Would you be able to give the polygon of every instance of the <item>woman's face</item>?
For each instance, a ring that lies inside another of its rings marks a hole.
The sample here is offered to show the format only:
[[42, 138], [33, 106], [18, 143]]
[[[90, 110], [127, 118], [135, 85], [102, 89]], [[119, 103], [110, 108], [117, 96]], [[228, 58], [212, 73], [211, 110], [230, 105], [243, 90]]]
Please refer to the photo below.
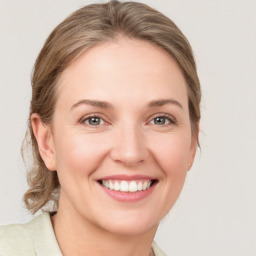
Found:
[[52, 140], [52, 149], [54, 156], [54, 164], [57, 171], [61, 186], [59, 214], [64, 213], [74, 220], [80, 219], [86, 223], [94, 224], [99, 228], [115, 233], [124, 234], [136, 234], [145, 232], [156, 228], [162, 218], [167, 214], [180, 194], [187, 172], [193, 161], [196, 148], [196, 140], [192, 138], [189, 116], [186, 84], [182, 74], [174, 60], [162, 50], [145, 41], [124, 38], [120, 38], [117, 42], [110, 42], [95, 46], [88, 50], [70, 65], [62, 74], [58, 84], [58, 94], [55, 112], [53, 119]]

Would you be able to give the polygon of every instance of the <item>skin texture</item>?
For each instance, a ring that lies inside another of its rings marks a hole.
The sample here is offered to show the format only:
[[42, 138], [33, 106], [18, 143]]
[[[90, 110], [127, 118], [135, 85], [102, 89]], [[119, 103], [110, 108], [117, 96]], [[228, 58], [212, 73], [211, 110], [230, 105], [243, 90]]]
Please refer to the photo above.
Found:
[[[189, 117], [188, 102], [185, 81], [179, 68], [169, 54], [147, 42], [133, 39], [120, 38], [115, 42], [109, 42], [95, 46], [87, 51], [76, 60], [64, 71], [58, 84], [58, 96], [53, 121], [51, 127], [44, 125], [36, 113], [31, 116], [34, 132], [37, 139], [41, 155], [49, 170], [57, 170], [61, 186], [59, 209], [57, 214], [52, 218], [54, 229], [63, 255], [117, 255], [121, 256], [136, 255], [149, 255], [151, 244], [160, 221], [173, 206], [180, 193], [184, 183], [187, 172], [193, 162], [196, 150], [196, 138], [192, 137]], [[146, 175], [152, 177], [158, 181], [151, 193], [140, 201], [121, 202], [110, 197], [102, 188], [98, 180], [110, 175]], [[106, 101], [110, 107], [95, 106], [88, 104], [76, 104], [82, 100]], [[161, 100], [171, 100], [171, 103], [161, 104], [148, 104]], [[88, 118], [93, 116], [99, 117], [95, 125], [91, 125], [92, 120]], [[161, 123], [157, 122], [157, 117], [163, 117]]]

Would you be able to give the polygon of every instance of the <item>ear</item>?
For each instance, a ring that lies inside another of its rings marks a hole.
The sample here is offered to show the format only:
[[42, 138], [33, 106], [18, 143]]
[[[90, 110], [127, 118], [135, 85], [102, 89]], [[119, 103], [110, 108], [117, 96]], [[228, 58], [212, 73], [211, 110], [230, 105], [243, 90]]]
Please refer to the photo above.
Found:
[[199, 134], [200, 124], [198, 121], [197, 126], [197, 130], [196, 134], [192, 135], [192, 137], [190, 149], [190, 154], [188, 168], [189, 171], [192, 166], [195, 158], [195, 157], [198, 144]]
[[39, 151], [40, 155], [44, 162], [46, 166], [50, 171], [54, 171], [56, 170], [56, 166], [55, 151], [53, 137], [50, 127], [42, 122], [41, 118], [37, 113], [33, 113], [31, 116], [31, 122], [34, 135], [37, 141]]

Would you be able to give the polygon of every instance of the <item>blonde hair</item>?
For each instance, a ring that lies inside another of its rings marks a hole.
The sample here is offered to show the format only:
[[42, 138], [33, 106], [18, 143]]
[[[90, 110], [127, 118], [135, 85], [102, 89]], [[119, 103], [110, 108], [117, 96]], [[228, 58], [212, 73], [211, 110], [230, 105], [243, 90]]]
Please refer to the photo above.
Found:
[[[54, 112], [56, 100], [56, 86], [59, 78], [63, 71], [73, 60], [77, 58], [86, 50], [96, 44], [108, 41], [114, 40], [120, 35], [130, 38], [134, 38], [147, 41], [165, 50], [175, 59], [183, 74], [187, 84], [188, 101], [192, 133], [195, 135], [198, 131], [198, 123], [200, 119], [200, 102], [201, 96], [199, 79], [197, 75], [196, 66], [190, 44], [182, 33], [172, 21], [161, 13], [144, 4], [135, 2], [121, 2], [113, 0], [105, 4], [92, 4], [79, 9], [68, 17], [60, 24], [55, 28], [46, 41], [35, 63], [32, 79], [32, 98], [30, 108], [30, 115], [33, 113], [38, 113], [45, 124], [51, 124], [52, 117]], [[30, 120], [29, 120], [27, 133], [23, 145], [23, 153], [26, 146], [31, 145], [33, 157], [33, 162], [28, 174], [28, 178], [29, 190], [24, 194], [24, 199], [27, 209], [34, 213], [45, 206], [51, 201], [58, 205], [59, 183], [57, 173], [47, 169], [39, 153], [36, 139], [33, 133]]]

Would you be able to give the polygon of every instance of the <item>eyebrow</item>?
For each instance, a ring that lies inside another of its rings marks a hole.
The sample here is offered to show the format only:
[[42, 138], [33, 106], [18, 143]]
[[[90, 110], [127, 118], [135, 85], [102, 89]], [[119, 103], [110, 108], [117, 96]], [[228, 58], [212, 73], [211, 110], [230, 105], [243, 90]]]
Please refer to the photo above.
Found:
[[[72, 105], [71, 109], [73, 109], [80, 105], [84, 105], [83, 104], [101, 108], [106, 109], [112, 108], [112, 105], [108, 102], [104, 101], [92, 100], [84, 99], [79, 101], [73, 105]], [[176, 105], [177, 106], [182, 109], [183, 109], [183, 107], [178, 101], [171, 99], [163, 99], [159, 100], [154, 100], [150, 102], [149, 102], [148, 106], [151, 107], [157, 107], [162, 106], [168, 104]]]
[[171, 99], [162, 99], [160, 100], [156, 100], [152, 101], [147, 105], [150, 107], [157, 107], [162, 106], [168, 104], [176, 105], [177, 106], [182, 109], [183, 109], [183, 106], [178, 101]]
[[105, 101], [92, 100], [84, 99], [79, 101], [78, 102], [73, 105], [72, 105], [71, 109], [73, 109], [78, 106], [84, 104], [93, 106], [105, 109], [112, 108], [112, 105], [109, 103]]

